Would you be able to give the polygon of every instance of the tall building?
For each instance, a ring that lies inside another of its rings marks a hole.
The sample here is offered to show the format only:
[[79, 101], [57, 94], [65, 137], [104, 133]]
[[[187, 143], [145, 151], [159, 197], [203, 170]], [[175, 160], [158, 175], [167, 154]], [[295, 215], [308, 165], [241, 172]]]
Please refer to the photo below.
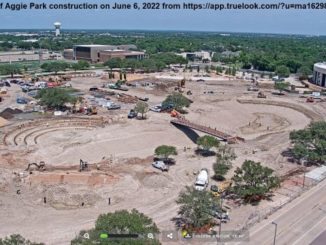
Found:
[[313, 79], [313, 83], [322, 87], [326, 87], [326, 62], [322, 62], [324, 63], [318, 63], [314, 64]]
[[61, 23], [60, 22], [56, 22], [54, 23], [55, 31], [55, 36], [59, 36], [60, 35]]

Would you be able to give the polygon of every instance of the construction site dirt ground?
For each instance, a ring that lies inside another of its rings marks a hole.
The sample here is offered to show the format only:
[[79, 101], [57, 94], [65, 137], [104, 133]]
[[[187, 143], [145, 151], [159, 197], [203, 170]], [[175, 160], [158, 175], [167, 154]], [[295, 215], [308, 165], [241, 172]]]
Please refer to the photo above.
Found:
[[[1, 167], [0, 178], [0, 237], [18, 232], [29, 239], [50, 244], [68, 244], [83, 229], [91, 228], [99, 214], [117, 210], [135, 208], [153, 218], [160, 230], [171, 230], [175, 228], [171, 219], [177, 215], [178, 207], [175, 202], [179, 193], [186, 186], [193, 185], [196, 177], [194, 173], [203, 168], [208, 168], [212, 177], [215, 157], [203, 157], [195, 154], [196, 145], [188, 135], [170, 123], [171, 118], [168, 113], [147, 112], [147, 120], [127, 119], [128, 110], [134, 105], [128, 105], [118, 112], [101, 112], [99, 116], [106, 118], [115, 118], [114, 122], [103, 127], [76, 130], [69, 128], [52, 131], [42, 131], [37, 140], [37, 144], [33, 144], [37, 133], [32, 133], [26, 144], [15, 145], [12, 141], [15, 135], [8, 137], [9, 145], [1, 145], [0, 158]], [[250, 82], [227, 80], [229, 81], [187, 82], [185, 91], [191, 90], [193, 94], [188, 97], [195, 102], [188, 109], [187, 120], [245, 138], [245, 142], [232, 145], [238, 157], [234, 162], [233, 169], [240, 165], [247, 159], [257, 161], [274, 169], [279, 176], [299, 166], [289, 162], [281, 154], [290, 146], [289, 131], [306, 127], [312, 120], [305, 110], [313, 113], [322, 119], [326, 117], [325, 103], [306, 104], [304, 99], [291, 95], [281, 97], [273, 95], [266, 89], [267, 100], [279, 102], [279, 106], [262, 104], [239, 103], [239, 99], [256, 100], [257, 92], [246, 92]], [[231, 221], [224, 225], [224, 230], [236, 229], [242, 226], [253, 211], [272, 206], [285, 198], [277, 192], [271, 201], [263, 201], [258, 207], [246, 206], [237, 206], [229, 202]], [[176, 163], [165, 173], [151, 167], [154, 149], [161, 144], [173, 145], [177, 147], [179, 154], [175, 157]], [[161, 103], [169, 92], [173, 92], [173, 87], [159, 90], [149, 87], [139, 87], [129, 89], [127, 94], [149, 98], [150, 106]], [[104, 82], [99, 78], [76, 78], [71, 82], [72, 86], [87, 92], [90, 86], [100, 86]], [[106, 162], [106, 171], [94, 170], [80, 173], [77, 171], [80, 158], [90, 163]], [[18, 175], [23, 172], [28, 163], [44, 161], [47, 166], [53, 166], [52, 171], [25, 173], [23, 177]], [[300, 106], [295, 110], [281, 103], [290, 103]], [[24, 133], [16, 137], [23, 143]], [[60, 167], [77, 166], [64, 171]], [[1, 128], [2, 133], [8, 129]], [[233, 176], [230, 170], [228, 177]], [[214, 184], [214, 180], [210, 180], [210, 184]], [[111, 205], [107, 204], [110, 197]]]

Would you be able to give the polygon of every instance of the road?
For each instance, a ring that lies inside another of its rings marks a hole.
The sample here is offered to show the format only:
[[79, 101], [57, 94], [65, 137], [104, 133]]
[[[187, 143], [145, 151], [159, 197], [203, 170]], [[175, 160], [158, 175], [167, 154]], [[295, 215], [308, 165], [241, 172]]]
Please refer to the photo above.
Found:
[[[326, 181], [323, 181], [301, 196], [296, 199], [291, 203], [283, 207], [280, 211], [275, 213], [265, 220], [257, 224], [250, 229], [250, 242], [241, 244], [253, 244], [268, 245], [273, 244], [275, 226], [271, 223], [274, 222], [277, 224], [276, 245], [287, 244], [296, 245], [309, 244], [316, 238], [326, 230]], [[326, 244], [325, 240], [324, 244]]]

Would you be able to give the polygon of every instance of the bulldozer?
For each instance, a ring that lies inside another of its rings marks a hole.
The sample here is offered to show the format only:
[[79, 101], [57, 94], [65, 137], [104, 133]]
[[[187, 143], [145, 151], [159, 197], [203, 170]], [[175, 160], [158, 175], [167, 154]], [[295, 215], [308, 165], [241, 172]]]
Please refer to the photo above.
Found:
[[90, 107], [87, 107], [85, 110], [85, 115], [97, 115], [97, 108], [94, 106]]
[[[45, 166], [45, 162], [44, 161], [40, 161], [40, 163], [39, 164], [35, 163], [32, 163], [28, 164], [27, 169], [26, 167], [25, 171], [30, 171], [35, 170], [40, 171], [42, 172], [46, 170]], [[35, 166], [34, 168], [32, 167]]]
[[219, 197], [224, 193], [228, 191], [232, 185], [232, 181], [230, 180], [226, 180], [222, 182], [218, 185], [219, 186], [213, 185], [211, 187], [211, 192], [214, 197]]

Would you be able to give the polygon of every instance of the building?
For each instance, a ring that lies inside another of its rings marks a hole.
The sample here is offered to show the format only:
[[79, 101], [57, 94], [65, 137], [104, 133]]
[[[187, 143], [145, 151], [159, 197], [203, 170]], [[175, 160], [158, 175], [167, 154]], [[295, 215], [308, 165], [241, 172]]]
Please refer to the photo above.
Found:
[[184, 52], [180, 54], [177, 55], [179, 55], [186, 59], [193, 61], [196, 60], [206, 60], [210, 62], [211, 61], [211, 57], [212, 57], [210, 52], [204, 51], [199, 51], [197, 52]]
[[322, 87], [326, 87], [326, 62], [322, 62], [324, 63], [318, 63], [314, 64], [313, 79], [312, 78], [313, 83]]
[[145, 55], [144, 52], [134, 51], [128, 51], [117, 49], [115, 50], [105, 50], [100, 52], [99, 54], [100, 62], [104, 62], [103, 63], [113, 58], [128, 59], [133, 59], [140, 60], [144, 59]]
[[[145, 58], [145, 53], [138, 51], [131, 51], [138, 48], [134, 45], [117, 45], [119, 46], [111, 45], [75, 45], [73, 49], [73, 56], [72, 54], [74, 60], [85, 60], [92, 63], [105, 62], [112, 58], [131, 59], [137, 59], [139, 60]], [[64, 50], [64, 57], [70, 60], [71, 56], [71, 50]]]

